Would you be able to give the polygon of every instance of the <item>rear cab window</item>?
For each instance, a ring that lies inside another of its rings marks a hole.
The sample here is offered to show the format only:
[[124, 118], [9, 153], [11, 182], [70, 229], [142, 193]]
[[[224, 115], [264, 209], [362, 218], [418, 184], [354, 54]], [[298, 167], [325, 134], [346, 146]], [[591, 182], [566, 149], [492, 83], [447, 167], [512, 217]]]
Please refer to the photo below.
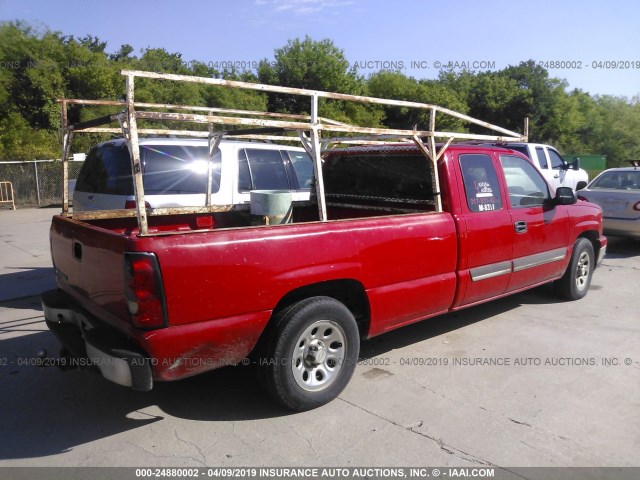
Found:
[[383, 152], [363, 150], [342, 155], [337, 153], [326, 156], [323, 165], [323, 171], [326, 199], [329, 204], [342, 204], [368, 206], [390, 206], [411, 211], [424, 211], [433, 210], [435, 205], [431, 164], [429, 160], [420, 154], [415, 154], [390, 149]]

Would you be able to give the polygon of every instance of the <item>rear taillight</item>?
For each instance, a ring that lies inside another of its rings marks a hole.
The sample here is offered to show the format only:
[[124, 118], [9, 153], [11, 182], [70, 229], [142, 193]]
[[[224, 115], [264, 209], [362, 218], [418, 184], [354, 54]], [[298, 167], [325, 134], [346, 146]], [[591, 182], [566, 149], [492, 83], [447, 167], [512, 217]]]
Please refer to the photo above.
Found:
[[196, 217], [196, 226], [201, 229], [212, 229], [214, 225], [214, 223], [213, 219], [211, 215], [207, 215], [203, 216], [200, 216]]
[[[136, 208], [136, 204], [135, 200], [126, 200], [125, 203], [125, 209], [134, 209]], [[150, 209], [151, 207], [149, 203], [145, 201], [145, 208]]]
[[640, 201], [636, 203], [633, 207], [634, 210], [639, 211], [640, 211]]
[[163, 286], [157, 258], [153, 253], [125, 253], [125, 294], [128, 308], [133, 325], [139, 328], [151, 329], [166, 326], [166, 309]]

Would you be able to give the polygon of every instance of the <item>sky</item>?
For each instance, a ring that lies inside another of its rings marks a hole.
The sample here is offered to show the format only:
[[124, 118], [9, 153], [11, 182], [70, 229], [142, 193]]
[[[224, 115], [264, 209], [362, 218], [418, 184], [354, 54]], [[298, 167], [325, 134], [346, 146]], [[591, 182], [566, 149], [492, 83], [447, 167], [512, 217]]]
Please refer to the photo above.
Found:
[[460, 0], [180, 0], [88, 0], [84, 2], [64, 0], [0, 0], [0, 21], [24, 20], [38, 27], [80, 37], [90, 34], [108, 43], [107, 52], [116, 52], [123, 43], [132, 45], [137, 56], [143, 48], [163, 48], [170, 52], [180, 52], [184, 61], [197, 60], [220, 68], [226, 64], [249, 69], [263, 59], [273, 60], [275, 50], [284, 47], [289, 40], [309, 36], [315, 40], [329, 39], [344, 52], [347, 59], [363, 76], [382, 69], [399, 70], [418, 79], [435, 79], [442, 65], [475, 71], [498, 70], [528, 60], [539, 62], [553, 77], [565, 79], [571, 89], [578, 88], [591, 94], [633, 97], [640, 94], [640, 2], [619, 0], [464, 1]]

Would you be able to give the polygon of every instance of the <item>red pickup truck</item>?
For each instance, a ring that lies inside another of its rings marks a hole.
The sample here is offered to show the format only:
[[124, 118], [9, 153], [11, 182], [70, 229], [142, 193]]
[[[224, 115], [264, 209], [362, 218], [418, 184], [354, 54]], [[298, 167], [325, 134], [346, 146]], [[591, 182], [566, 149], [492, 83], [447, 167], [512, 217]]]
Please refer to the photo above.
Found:
[[[607, 242], [602, 233], [602, 213], [597, 205], [577, 200], [571, 188], [560, 188], [554, 193], [528, 159], [516, 151], [498, 147], [452, 144], [437, 162], [437, 173], [413, 143], [336, 149], [324, 154], [322, 169], [328, 219], [320, 222], [318, 210], [312, 203], [293, 204], [292, 223], [259, 226], [248, 212], [235, 211], [149, 217], [148, 234], [139, 236], [135, 218], [78, 220], [66, 213], [52, 218], [51, 249], [59, 289], [42, 294], [46, 323], [70, 353], [114, 383], [149, 391], [155, 382], [176, 380], [224, 366], [253, 361], [268, 392], [286, 407], [297, 410], [311, 409], [332, 400], [344, 389], [357, 365], [360, 341], [429, 317], [464, 308], [553, 281], [559, 293], [571, 301], [586, 295], [595, 268], [604, 255]], [[442, 210], [437, 212], [435, 184], [438, 175]]]

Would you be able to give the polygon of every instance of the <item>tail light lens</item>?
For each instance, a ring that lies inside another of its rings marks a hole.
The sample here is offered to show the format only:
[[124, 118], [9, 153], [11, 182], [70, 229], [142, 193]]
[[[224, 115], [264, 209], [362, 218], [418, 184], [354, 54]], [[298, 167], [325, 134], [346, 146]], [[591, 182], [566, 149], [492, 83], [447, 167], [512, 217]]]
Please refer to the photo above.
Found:
[[[125, 209], [134, 209], [136, 208], [136, 204], [135, 200], [126, 200], [125, 203]], [[145, 207], [146, 209], [150, 209], [151, 207], [149, 203], [145, 201]]]
[[125, 293], [128, 309], [131, 316], [132, 324], [138, 328], [149, 329], [164, 327], [167, 323], [164, 291], [157, 258], [153, 253], [125, 253]]
[[210, 215], [206, 215], [204, 216], [200, 216], [196, 217], [196, 226], [201, 229], [212, 229], [214, 225], [213, 217]]

